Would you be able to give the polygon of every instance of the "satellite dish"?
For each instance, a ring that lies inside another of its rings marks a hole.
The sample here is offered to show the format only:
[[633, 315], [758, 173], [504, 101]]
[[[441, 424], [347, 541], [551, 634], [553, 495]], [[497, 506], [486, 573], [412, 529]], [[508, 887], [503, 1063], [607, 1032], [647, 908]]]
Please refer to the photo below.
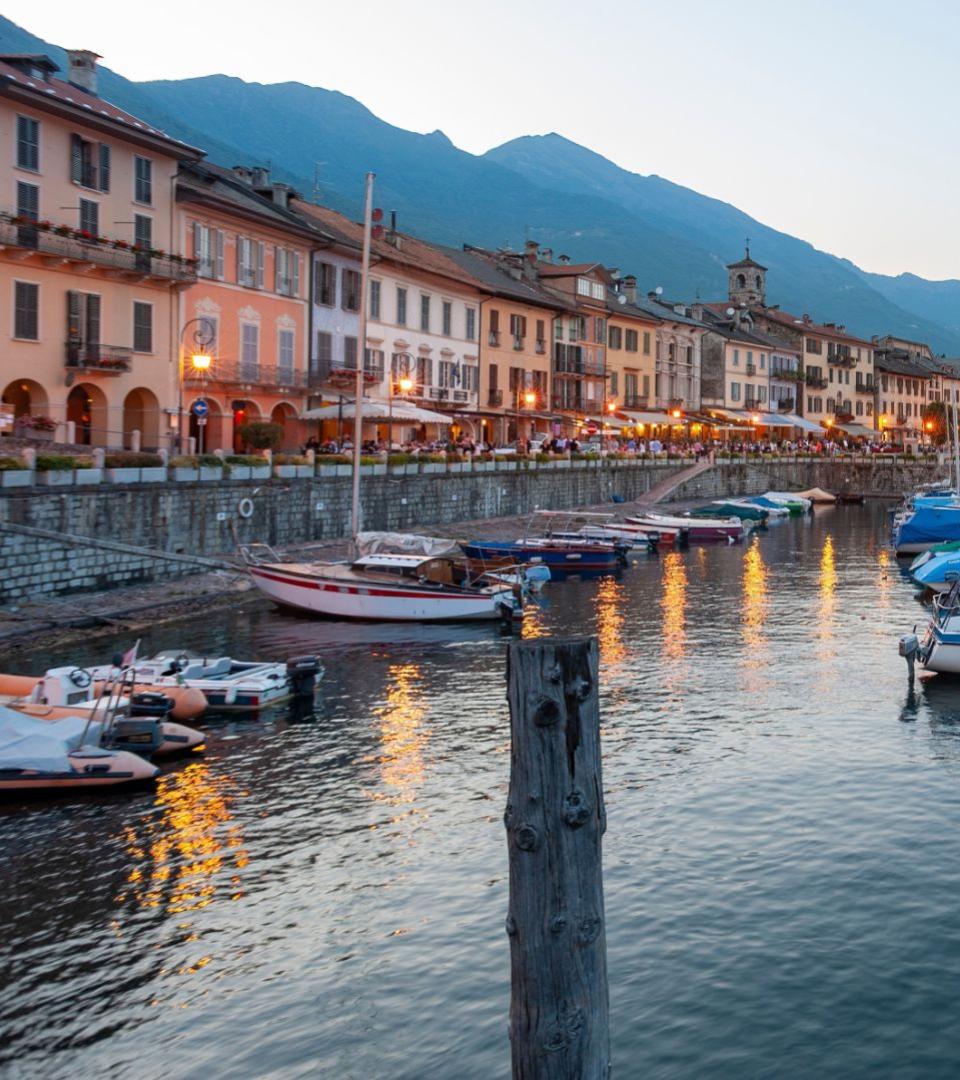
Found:
[[732, 307], [727, 307], [726, 312], [727, 316], [733, 316], [735, 313], [735, 309]]
[[654, 291], [657, 296], [658, 296], [662, 295], [664, 290], [662, 286], [657, 286]]
[[621, 293], [618, 297], [618, 303], [624, 306], [627, 302], [627, 296]]

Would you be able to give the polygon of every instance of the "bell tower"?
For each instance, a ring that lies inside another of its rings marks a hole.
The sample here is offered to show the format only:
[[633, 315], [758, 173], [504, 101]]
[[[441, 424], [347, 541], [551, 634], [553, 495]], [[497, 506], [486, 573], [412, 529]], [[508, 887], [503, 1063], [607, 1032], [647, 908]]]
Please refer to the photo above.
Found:
[[746, 243], [744, 258], [727, 266], [728, 274], [728, 299], [735, 304], [749, 307], [753, 306], [766, 307], [766, 283], [765, 276], [768, 269], [751, 258], [748, 238]]

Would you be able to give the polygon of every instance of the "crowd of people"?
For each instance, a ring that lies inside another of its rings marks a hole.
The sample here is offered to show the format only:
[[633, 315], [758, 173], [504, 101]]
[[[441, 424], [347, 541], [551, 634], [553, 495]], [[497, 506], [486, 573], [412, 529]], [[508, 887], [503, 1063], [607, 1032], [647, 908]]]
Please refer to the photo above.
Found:
[[[542, 439], [519, 439], [507, 447], [497, 446], [489, 441], [462, 434], [454, 439], [414, 439], [390, 444], [384, 439], [366, 440], [360, 450], [365, 455], [439, 453], [452, 453], [467, 455], [501, 452], [527, 454], [532, 452], [559, 455], [583, 453], [624, 454], [629, 456], [662, 455], [693, 455], [698, 459], [724, 452], [736, 454], [783, 454], [812, 453], [826, 455], [854, 452], [877, 454], [903, 451], [903, 447], [877, 440], [855, 439], [851, 437], [783, 439], [664, 441], [656, 437], [625, 436], [619, 435], [592, 436], [582, 440], [575, 437], [547, 436]], [[302, 449], [322, 454], [348, 454], [353, 452], [353, 439], [346, 433], [342, 439], [309, 437]]]

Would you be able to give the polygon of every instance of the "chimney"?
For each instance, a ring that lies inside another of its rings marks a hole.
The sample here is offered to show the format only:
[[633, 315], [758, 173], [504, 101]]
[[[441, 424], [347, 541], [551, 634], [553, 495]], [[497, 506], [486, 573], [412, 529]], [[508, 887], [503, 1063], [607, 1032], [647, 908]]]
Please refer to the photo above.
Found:
[[256, 166], [251, 169], [252, 182], [253, 188], [270, 188], [270, 169]]
[[567, 254], [562, 254], [558, 256], [558, 263], [565, 265], [570, 264], [570, 258]]
[[390, 210], [390, 226], [384, 238], [386, 242], [395, 247], [398, 251], [401, 250], [401, 238], [397, 230], [397, 212], [394, 210]]
[[97, 61], [101, 56], [92, 51], [80, 49], [81, 50], [67, 50], [68, 64], [68, 80], [71, 85], [94, 96], [97, 94]]
[[810, 315], [807, 313], [803, 313], [802, 319], [805, 324], [810, 324], [812, 320]]
[[836, 324], [836, 328], [839, 333], [844, 334], [846, 330], [845, 324]]
[[280, 182], [274, 182], [271, 186], [271, 196], [274, 204], [284, 209], [288, 208], [290, 198], [294, 194], [294, 190], [290, 185]]
[[539, 246], [538, 242], [531, 240], [525, 241], [524, 250], [525, 257], [530, 263], [534, 263], [537, 261], [539, 253]]
[[703, 303], [695, 303], [691, 308], [691, 313], [692, 317], [698, 320], [702, 320], [704, 311]]
[[232, 171], [237, 179], [248, 185], [252, 185], [252, 172], [248, 167], [240, 165], [236, 165], [232, 167]]
[[540, 257], [543, 262], [552, 264], [553, 252], [551, 248], [542, 248], [540, 251]]
[[627, 275], [623, 280], [622, 285], [623, 292], [630, 304], [636, 304], [637, 294], [637, 280], [635, 276], [631, 275]]

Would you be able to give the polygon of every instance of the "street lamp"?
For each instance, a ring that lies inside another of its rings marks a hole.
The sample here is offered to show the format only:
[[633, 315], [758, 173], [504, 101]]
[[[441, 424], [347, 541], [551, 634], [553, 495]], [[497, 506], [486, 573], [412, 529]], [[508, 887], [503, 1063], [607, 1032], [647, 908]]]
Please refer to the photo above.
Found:
[[191, 366], [198, 373], [206, 372], [210, 366], [213, 357], [208, 350], [216, 340], [216, 323], [209, 318], [199, 317], [185, 323], [181, 331], [178, 370], [177, 446], [178, 452], [183, 452], [183, 400], [187, 334], [190, 330], [191, 342]]
[[525, 383], [518, 380], [516, 387], [516, 446], [518, 454], [520, 449], [521, 430], [520, 426], [521, 404], [525, 405], [528, 408], [533, 408], [537, 402], [537, 392], [531, 388], [524, 389]]
[[395, 391], [404, 396], [410, 393], [414, 387], [414, 382], [410, 374], [411, 358], [408, 354], [394, 354], [391, 358], [391, 366], [389, 382], [388, 454], [392, 449], [393, 442], [392, 435], [393, 411], [393, 402]]

